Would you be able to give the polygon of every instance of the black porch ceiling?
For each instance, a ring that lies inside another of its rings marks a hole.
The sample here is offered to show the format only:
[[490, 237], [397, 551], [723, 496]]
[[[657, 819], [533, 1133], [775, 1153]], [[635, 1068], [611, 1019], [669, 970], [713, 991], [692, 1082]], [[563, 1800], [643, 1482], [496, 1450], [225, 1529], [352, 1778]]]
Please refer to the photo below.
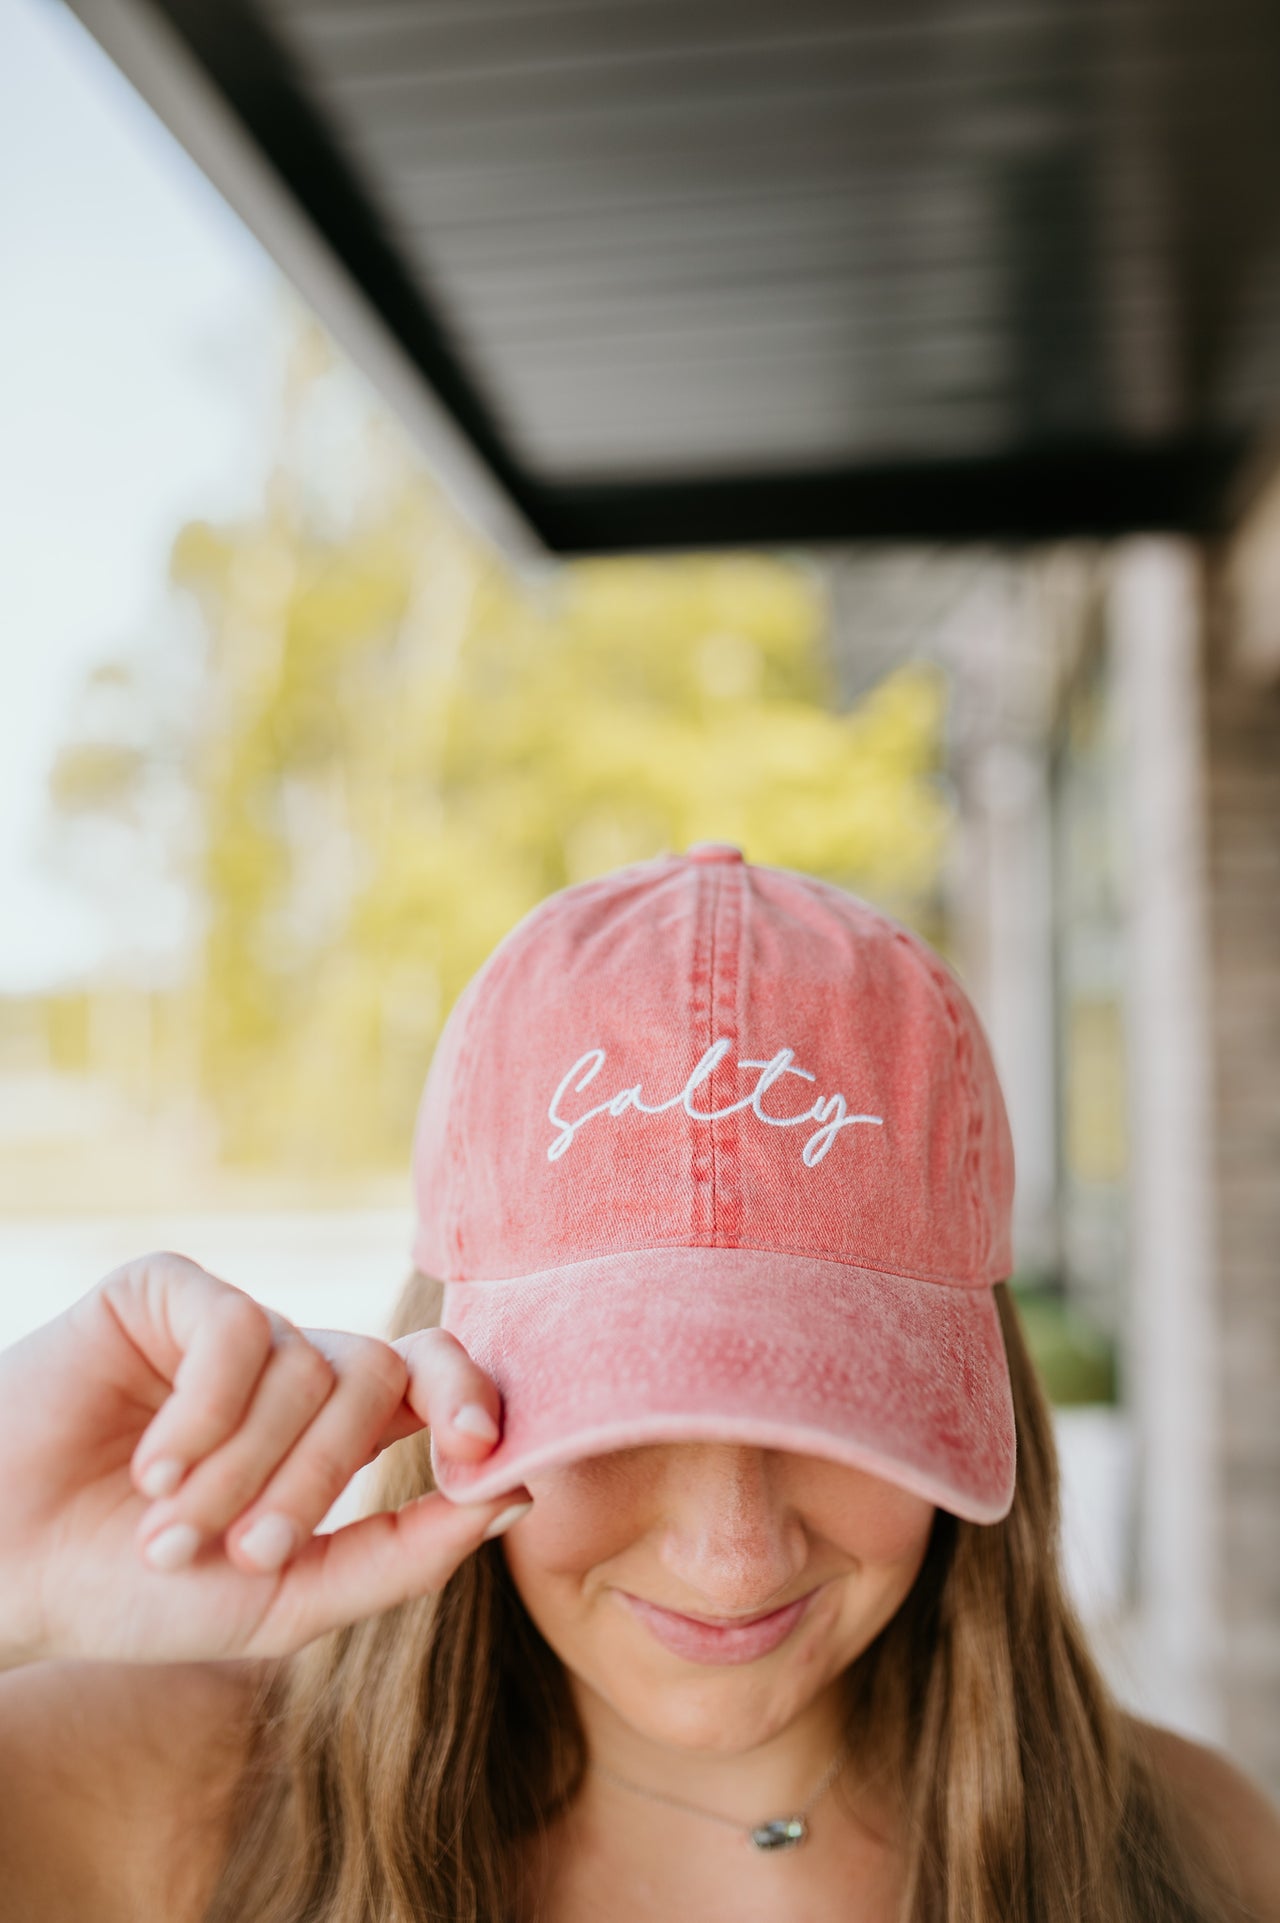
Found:
[[1250, 452], [1280, 419], [1280, 0], [437, 0], [165, 0], [161, 8], [508, 495], [553, 551], [892, 537], [1012, 538], [1222, 524]]

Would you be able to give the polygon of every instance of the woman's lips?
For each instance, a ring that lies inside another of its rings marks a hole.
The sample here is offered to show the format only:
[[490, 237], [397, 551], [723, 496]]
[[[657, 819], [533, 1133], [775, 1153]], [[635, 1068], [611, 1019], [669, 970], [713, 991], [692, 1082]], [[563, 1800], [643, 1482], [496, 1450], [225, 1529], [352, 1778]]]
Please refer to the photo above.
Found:
[[707, 1664], [740, 1664], [756, 1660], [779, 1646], [798, 1624], [817, 1591], [812, 1590], [798, 1600], [755, 1618], [737, 1622], [709, 1621], [674, 1612], [620, 1589], [618, 1593], [658, 1642], [674, 1654], [692, 1662]]

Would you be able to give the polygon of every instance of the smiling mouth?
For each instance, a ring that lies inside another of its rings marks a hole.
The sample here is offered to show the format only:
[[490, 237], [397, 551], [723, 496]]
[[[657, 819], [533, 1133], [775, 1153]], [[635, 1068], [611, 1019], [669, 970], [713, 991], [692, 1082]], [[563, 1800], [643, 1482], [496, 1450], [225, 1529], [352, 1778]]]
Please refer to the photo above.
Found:
[[768, 1654], [787, 1639], [803, 1617], [819, 1590], [815, 1589], [789, 1603], [755, 1615], [736, 1618], [708, 1618], [671, 1610], [620, 1589], [615, 1593], [664, 1648], [683, 1659], [700, 1663], [731, 1664], [750, 1662]]

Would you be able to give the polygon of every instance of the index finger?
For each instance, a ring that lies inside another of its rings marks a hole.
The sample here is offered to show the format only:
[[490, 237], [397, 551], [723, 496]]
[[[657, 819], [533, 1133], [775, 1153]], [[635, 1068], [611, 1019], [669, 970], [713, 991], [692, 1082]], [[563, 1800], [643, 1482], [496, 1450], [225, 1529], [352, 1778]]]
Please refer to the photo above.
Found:
[[475, 1364], [456, 1337], [444, 1330], [434, 1327], [397, 1338], [391, 1345], [405, 1362], [409, 1375], [404, 1397], [377, 1443], [379, 1451], [395, 1441], [430, 1428], [438, 1449], [464, 1462], [473, 1463], [489, 1454], [500, 1438], [502, 1417], [501, 1398], [495, 1383]]

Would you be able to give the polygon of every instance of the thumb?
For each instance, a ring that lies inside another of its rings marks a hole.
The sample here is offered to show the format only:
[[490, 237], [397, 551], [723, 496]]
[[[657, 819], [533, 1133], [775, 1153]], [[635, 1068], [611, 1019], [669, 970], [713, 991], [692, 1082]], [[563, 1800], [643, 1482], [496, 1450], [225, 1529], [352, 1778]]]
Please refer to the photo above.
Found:
[[326, 1632], [386, 1611], [409, 1599], [441, 1589], [463, 1560], [485, 1541], [506, 1532], [526, 1515], [533, 1502], [527, 1489], [519, 1487], [485, 1503], [452, 1503], [433, 1490], [395, 1510], [361, 1518], [328, 1534], [315, 1536], [281, 1573], [276, 1594], [253, 1640], [252, 1655], [289, 1653]]

